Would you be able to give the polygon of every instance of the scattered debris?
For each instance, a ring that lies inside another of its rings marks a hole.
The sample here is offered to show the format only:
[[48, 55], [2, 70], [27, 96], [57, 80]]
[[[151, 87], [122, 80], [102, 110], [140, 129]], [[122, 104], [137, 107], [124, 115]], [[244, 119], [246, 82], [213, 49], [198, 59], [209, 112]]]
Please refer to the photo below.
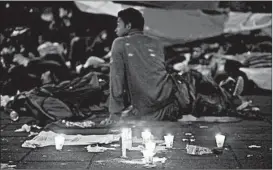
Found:
[[41, 127], [37, 125], [32, 125], [33, 128], [36, 128], [40, 130], [42, 127]]
[[107, 150], [117, 150], [115, 148], [111, 148], [101, 147], [97, 145], [94, 147], [93, 147], [90, 145], [89, 145], [86, 147], [88, 152], [103, 152]]
[[39, 134], [38, 132], [30, 132], [30, 135], [29, 133], [28, 137], [35, 136]]
[[247, 147], [251, 149], [254, 148], [261, 148], [261, 146], [255, 145], [251, 145]]
[[244, 109], [253, 103], [252, 102], [251, 100], [247, 101], [246, 101], [241, 104], [241, 105], [236, 108], [237, 111], [243, 110]]
[[95, 122], [94, 122], [90, 120], [83, 121], [79, 122], [73, 122], [64, 120], [60, 121], [64, 124], [65, 124], [66, 127], [76, 127], [87, 128], [95, 126]]
[[185, 133], [186, 136], [192, 136], [192, 133]]
[[111, 129], [110, 132], [115, 133], [121, 132], [119, 131], [121, 130], [116, 129]]
[[26, 124], [25, 124], [19, 129], [15, 130], [15, 132], [30, 132], [31, 128], [32, 127]]
[[1, 163], [1, 168], [0, 169], [12, 169], [16, 168], [16, 165], [11, 165], [3, 163]]
[[154, 157], [153, 160], [154, 162], [158, 162], [165, 163], [167, 159], [166, 157], [158, 158], [160, 157]]
[[120, 147], [120, 144], [112, 144], [109, 146], [114, 147]]
[[190, 142], [195, 142], [195, 139], [190, 139]]
[[182, 141], [185, 142], [190, 140], [188, 139], [183, 138]]
[[199, 126], [199, 128], [203, 129], [207, 129], [209, 127], [207, 126]]
[[147, 168], [155, 168], [157, 166], [154, 164], [145, 164], [144, 167]]
[[252, 157], [254, 156], [252, 154], [248, 154], [247, 157], [247, 158]]
[[193, 145], [188, 145], [187, 143], [186, 149], [188, 154], [193, 155], [198, 155], [211, 154], [213, 153], [211, 149], [204, 147]]

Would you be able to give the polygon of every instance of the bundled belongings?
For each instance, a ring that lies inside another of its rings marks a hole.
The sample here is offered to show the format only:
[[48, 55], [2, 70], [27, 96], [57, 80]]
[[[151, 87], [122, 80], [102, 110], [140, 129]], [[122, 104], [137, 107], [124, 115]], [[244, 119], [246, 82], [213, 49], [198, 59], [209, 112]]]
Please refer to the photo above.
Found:
[[97, 75], [94, 73], [90, 73], [84, 76], [76, 78], [71, 81], [64, 81], [57, 85], [50, 84], [16, 95], [14, 100], [7, 104], [6, 110], [10, 111], [12, 110], [16, 111], [20, 115], [30, 115], [35, 117], [38, 121], [40, 125], [44, 125], [51, 121], [56, 121], [62, 119], [69, 119], [78, 120], [83, 119], [89, 117], [92, 113], [88, 107], [93, 105], [100, 101], [101, 96], [103, 96], [103, 93], [99, 84]]

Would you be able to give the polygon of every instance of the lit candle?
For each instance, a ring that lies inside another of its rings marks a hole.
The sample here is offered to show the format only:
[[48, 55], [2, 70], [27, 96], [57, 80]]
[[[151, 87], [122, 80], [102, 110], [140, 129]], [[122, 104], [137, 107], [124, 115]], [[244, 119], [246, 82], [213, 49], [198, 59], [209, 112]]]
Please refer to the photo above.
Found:
[[225, 138], [225, 136], [220, 134], [217, 134], [215, 137], [217, 146], [218, 148], [222, 148], [224, 144]]
[[147, 150], [151, 150], [153, 153], [156, 147], [156, 143], [151, 141], [149, 141], [145, 143], [145, 149]]
[[143, 144], [144, 144], [150, 140], [151, 140], [152, 135], [150, 131], [149, 130], [145, 130], [145, 131], [141, 133], [141, 135], [143, 139]]
[[65, 138], [63, 135], [58, 135], [56, 136], [55, 137], [55, 144], [56, 150], [62, 150], [63, 144], [64, 146]]
[[124, 128], [122, 129], [121, 140], [121, 145], [122, 153], [122, 157], [126, 157], [126, 151], [127, 149], [131, 149], [132, 145], [132, 132], [131, 128]]
[[166, 148], [172, 148], [173, 146], [174, 136], [170, 134], [166, 135], [168, 136], [164, 136], [165, 144], [166, 144]]
[[144, 161], [146, 164], [150, 164], [151, 163], [152, 165], [153, 161], [153, 157], [155, 154], [152, 150], [148, 150], [146, 149], [142, 151], [144, 159]]

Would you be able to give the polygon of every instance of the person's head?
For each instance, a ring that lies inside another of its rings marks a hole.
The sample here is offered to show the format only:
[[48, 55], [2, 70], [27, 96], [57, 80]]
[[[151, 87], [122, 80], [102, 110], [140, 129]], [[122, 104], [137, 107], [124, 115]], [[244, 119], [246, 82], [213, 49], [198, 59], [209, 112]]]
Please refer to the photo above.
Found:
[[119, 37], [128, 34], [128, 32], [132, 29], [136, 29], [142, 31], [143, 31], [144, 25], [144, 19], [140, 11], [137, 10], [133, 8], [129, 8], [119, 11], [118, 16], [117, 22], [117, 26], [115, 31], [116, 33]]

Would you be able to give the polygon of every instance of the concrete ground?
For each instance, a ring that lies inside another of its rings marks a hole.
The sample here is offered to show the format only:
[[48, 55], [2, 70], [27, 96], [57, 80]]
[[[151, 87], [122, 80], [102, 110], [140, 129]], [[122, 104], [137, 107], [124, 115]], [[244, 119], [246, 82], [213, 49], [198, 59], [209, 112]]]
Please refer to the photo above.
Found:
[[[167, 157], [165, 164], [157, 164], [156, 169], [178, 170], [181, 169], [272, 169], [272, 124], [263, 121], [243, 120], [244, 121], [233, 123], [196, 123], [160, 122], [146, 123], [133, 128], [133, 136], [140, 136], [140, 133], [144, 127], [150, 128], [151, 132], [158, 138], [163, 139], [163, 135], [167, 133], [171, 133], [175, 135], [174, 144], [174, 148], [157, 154], [156, 157]], [[54, 146], [32, 149], [26, 148], [22, 148], [21, 145], [26, 139], [32, 139], [27, 137], [28, 133], [15, 133], [14, 130], [19, 128], [25, 123], [31, 120], [31, 118], [23, 118], [18, 122], [11, 122], [8, 117], [1, 112], [1, 164], [6, 163], [10, 165], [16, 165], [15, 169], [77, 169], [108, 170], [139, 169], [146, 169], [142, 164], [122, 163], [121, 161], [119, 148], [113, 151], [109, 150], [102, 153], [88, 153], [85, 146], [64, 146], [63, 151], [56, 151]], [[216, 146], [214, 135], [219, 132], [226, 135], [225, 149], [221, 155], [209, 155], [193, 156], [186, 153], [185, 147], [187, 143], [181, 140], [186, 138], [185, 133], [192, 133], [193, 137], [195, 141], [191, 143], [197, 145], [211, 148]], [[248, 98], [252, 99], [253, 103], [258, 105], [263, 113], [270, 119], [272, 119], [272, 101], [271, 96], [249, 96]], [[138, 151], [129, 151], [127, 161], [142, 158], [142, 154]], [[261, 146], [261, 148], [247, 148], [251, 145]], [[204, 128], [200, 128], [200, 126], [208, 126]]]

